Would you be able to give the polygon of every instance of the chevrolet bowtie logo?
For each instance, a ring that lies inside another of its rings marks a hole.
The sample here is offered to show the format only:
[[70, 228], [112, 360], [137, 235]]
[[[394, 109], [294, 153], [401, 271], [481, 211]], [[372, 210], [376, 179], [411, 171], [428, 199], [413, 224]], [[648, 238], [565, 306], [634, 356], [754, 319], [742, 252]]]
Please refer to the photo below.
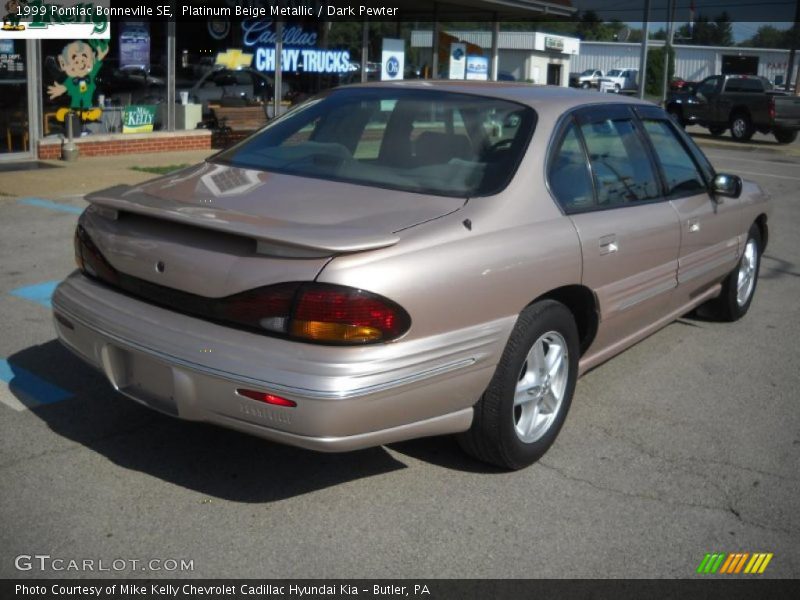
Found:
[[217, 54], [216, 60], [215, 64], [224, 66], [230, 69], [234, 70], [251, 66], [253, 54], [247, 54], [238, 49], [229, 49], [225, 52], [221, 52]]

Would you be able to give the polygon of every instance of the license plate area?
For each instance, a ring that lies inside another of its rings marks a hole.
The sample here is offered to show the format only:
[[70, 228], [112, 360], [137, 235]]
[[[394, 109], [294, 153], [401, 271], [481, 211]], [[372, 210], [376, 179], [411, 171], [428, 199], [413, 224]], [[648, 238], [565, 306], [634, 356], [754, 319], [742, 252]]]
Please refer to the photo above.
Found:
[[105, 350], [107, 373], [118, 391], [151, 408], [178, 417], [178, 410], [174, 395], [174, 380], [172, 368], [151, 358], [144, 354], [116, 347], [107, 346]]

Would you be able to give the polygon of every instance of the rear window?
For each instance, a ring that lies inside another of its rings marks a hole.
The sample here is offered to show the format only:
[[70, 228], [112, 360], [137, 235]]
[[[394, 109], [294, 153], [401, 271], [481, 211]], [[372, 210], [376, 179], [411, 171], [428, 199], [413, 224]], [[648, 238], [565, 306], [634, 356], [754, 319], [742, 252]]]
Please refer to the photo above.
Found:
[[725, 88], [725, 91], [730, 92], [761, 92], [765, 91], [765, 85], [759, 78], [732, 78], [727, 81]]
[[275, 121], [257, 134], [215, 157], [215, 161], [239, 167], [437, 195], [471, 197], [495, 194], [507, 185], [517, 168], [535, 127], [536, 115], [532, 108], [500, 99], [430, 90], [364, 89], [336, 90], [308, 102]]

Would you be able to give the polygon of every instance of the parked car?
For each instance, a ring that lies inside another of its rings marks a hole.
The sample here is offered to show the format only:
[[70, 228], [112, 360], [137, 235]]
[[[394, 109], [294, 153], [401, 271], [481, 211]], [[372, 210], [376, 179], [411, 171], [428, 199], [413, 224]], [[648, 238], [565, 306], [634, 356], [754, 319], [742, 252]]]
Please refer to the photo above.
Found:
[[[274, 82], [273, 78], [261, 72], [249, 67], [235, 70], [218, 66], [204, 74], [190, 86], [189, 85], [177, 90], [176, 96], [180, 96], [181, 91], [187, 91], [191, 102], [202, 105], [204, 114], [210, 114], [209, 103], [221, 103], [224, 99], [231, 100], [254, 101], [267, 102], [273, 96]], [[290, 76], [284, 74], [282, 81], [282, 97], [286, 99], [292, 97], [292, 85], [288, 80]]]
[[551, 446], [567, 416], [578, 376], [702, 304], [721, 320], [737, 320], [750, 309], [768, 236], [769, 197], [755, 184], [715, 170], [700, 150], [660, 107], [611, 94], [592, 97], [572, 89], [503, 83], [407, 81], [342, 87], [320, 94], [241, 143], [197, 165], [136, 186], [120, 186], [91, 194], [74, 236], [78, 269], [57, 287], [52, 301], [58, 338], [77, 355], [104, 372], [114, 389], [146, 406], [181, 419], [206, 421], [286, 444], [326, 451], [344, 451], [425, 436], [457, 433], [464, 450], [482, 460], [514, 470], [532, 463]]
[[583, 89], [598, 88], [600, 79], [603, 78], [603, 71], [598, 69], [587, 69], [580, 73], [571, 74], [569, 81], [571, 87], [578, 87]]
[[687, 81], [679, 77], [675, 77], [670, 81], [669, 89], [673, 91], [687, 91], [697, 86], [697, 82], [693, 82]]
[[612, 69], [604, 77], [599, 80], [600, 90], [618, 93], [622, 92], [638, 90], [638, 69]]
[[744, 75], [716, 75], [705, 79], [692, 91], [671, 93], [667, 98], [666, 109], [678, 123], [684, 126], [692, 124], [707, 127], [712, 135], [719, 136], [730, 128], [732, 138], [738, 141], [748, 141], [756, 131], [773, 134], [779, 143], [786, 144], [794, 142], [800, 129], [800, 98], [775, 89], [766, 78]]

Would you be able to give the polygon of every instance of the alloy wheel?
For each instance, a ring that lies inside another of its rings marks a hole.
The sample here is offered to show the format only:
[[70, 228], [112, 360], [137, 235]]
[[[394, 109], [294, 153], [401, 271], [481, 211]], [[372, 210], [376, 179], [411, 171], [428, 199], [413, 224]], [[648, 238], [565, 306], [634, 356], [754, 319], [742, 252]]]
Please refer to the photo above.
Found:
[[756, 241], [751, 238], [747, 242], [738, 272], [737, 285], [737, 302], [740, 307], [744, 306], [749, 299], [753, 291], [756, 276], [757, 256], [758, 251]]
[[550, 331], [539, 337], [530, 349], [521, 369], [515, 390], [513, 418], [515, 431], [519, 439], [525, 443], [531, 443], [540, 439], [551, 427], [558, 413], [565, 395], [569, 371], [569, 361], [566, 341], [561, 334], [555, 331]]

